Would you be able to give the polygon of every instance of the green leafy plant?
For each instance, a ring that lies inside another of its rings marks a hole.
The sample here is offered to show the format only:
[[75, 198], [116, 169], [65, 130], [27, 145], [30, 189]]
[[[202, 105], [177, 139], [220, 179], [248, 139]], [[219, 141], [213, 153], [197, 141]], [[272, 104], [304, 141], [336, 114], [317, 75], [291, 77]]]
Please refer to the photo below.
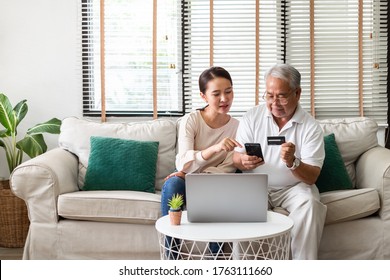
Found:
[[47, 146], [44, 140], [42, 133], [60, 134], [61, 120], [54, 118], [44, 123], [38, 124], [27, 130], [26, 135], [21, 140], [17, 141], [17, 128], [28, 112], [27, 100], [22, 100], [13, 108], [6, 94], [0, 93], [0, 122], [4, 128], [4, 130], [0, 130], [0, 146], [4, 148], [10, 173], [20, 164], [22, 163], [24, 153], [26, 153], [31, 159], [47, 151]]
[[183, 195], [179, 194], [174, 194], [171, 199], [168, 200], [168, 206], [173, 210], [178, 210], [182, 206], [184, 202]]

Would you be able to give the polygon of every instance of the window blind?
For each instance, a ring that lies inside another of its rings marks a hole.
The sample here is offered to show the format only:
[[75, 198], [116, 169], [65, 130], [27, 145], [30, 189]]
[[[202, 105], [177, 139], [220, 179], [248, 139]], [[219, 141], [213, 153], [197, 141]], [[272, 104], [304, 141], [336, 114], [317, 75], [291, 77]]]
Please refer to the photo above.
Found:
[[[301, 105], [319, 119], [339, 117], [350, 117], [362, 115], [376, 119], [380, 124], [385, 124], [387, 116], [387, 27], [386, 17], [387, 9], [387, 0], [346, 0], [342, 1], [328, 0], [319, 1], [309, 0], [280, 1], [274, 0], [217, 1], [203, 0], [184, 1], [185, 18], [184, 27], [184, 82], [185, 110], [188, 112], [204, 105], [199, 96], [197, 79], [202, 70], [210, 66], [210, 46], [213, 46], [212, 63], [225, 68], [231, 73], [234, 85], [235, 99], [231, 111], [232, 115], [241, 116], [246, 110], [255, 105], [256, 79], [259, 79], [259, 95], [265, 91], [263, 77], [265, 71], [276, 62], [287, 62], [296, 67], [302, 74], [302, 94]], [[214, 20], [210, 31], [210, 19]], [[214, 14], [210, 17], [210, 6]], [[256, 39], [256, 29], [259, 33]]]
[[[283, 57], [284, 38], [276, 30], [282, 28], [282, 18], [280, 6], [274, 1], [263, 1], [257, 2], [260, 8], [258, 12], [260, 32], [256, 38], [256, 2], [252, 0], [235, 1], [229, 0], [224, 1], [194, 0], [184, 2], [185, 19], [184, 24], [184, 71], [183, 76], [184, 84], [185, 108], [186, 112], [203, 107], [205, 102], [199, 97], [198, 78], [201, 72], [212, 65], [221, 66], [230, 72], [233, 80], [235, 98], [230, 113], [235, 116], [240, 116], [256, 104], [256, 92], [260, 93], [260, 98], [265, 90], [262, 82], [264, 73], [270, 66]], [[213, 36], [210, 36], [210, 18], [212, 18]], [[210, 17], [210, 2], [212, 2], [214, 16]], [[213, 48], [212, 61], [210, 64], [210, 44]], [[261, 89], [256, 89], [256, 79], [261, 86]], [[256, 64], [256, 52], [258, 52], [259, 63]], [[257, 38], [260, 38], [258, 44], [255, 43]], [[214, 41], [210, 42], [211, 37]]]
[[[359, 103], [359, 9], [362, 8], [362, 32], [361, 36], [362, 44], [362, 67], [361, 71], [363, 102], [363, 116], [375, 118], [379, 123], [386, 124], [387, 96], [386, 92], [387, 78], [387, 65], [386, 42], [387, 24], [384, 18], [386, 1], [351, 1], [340, 1], [322, 0], [324, 1], [290, 1], [287, 8], [287, 15], [289, 23], [287, 30], [287, 43], [286, 60], [300, 70], [302, 75], [302, 94], [301, 103], [306, 110], [311, 110], [311, 85], [314, 89], [314, 110], [316, 118], [351, 117], [361, 115]], [[310, 64], [310, 23], [310, 3], [314, 4], [314, 65]], [[314, 77], [310, 77], [312, 68], [314, 66]]]
[[[212, 65], [222, 66], [231, 73], [234, 85], [235, 99], [231, 111], [232, 116], [239, 117], [259, 102], [265, 89], [263, 75], [270, 66], [278, 62], [286, 62], [295, 66], [302, 73], [302, 106], [318, 119], [340, 117], [366, 116], [374, 118], [379, 124], [385, 124], [387, 116], [387, 58], [387, 18], [388, 4], [386, 0], [243, 0], [171, 0], [157, 1], [157, 11], [153, 10], [153, 0], [105, 0], [105, 86], [106, 108], [108, 115], [151, 115], [154, 103], [160, 115], [180, 115], [205, 105], [199, 96], [198, 77], [202, 71]], [[82, 0], [82, 26], [84, 115], [99, 115], [101, 110], [100, 95], [99, 0]], [[153, 71], [153, 39], [155, 46], [156, 76]], [[153, 22], [156, 23], [157, 30], [153, 30]]]
[[[176, 0], [155, 1], [151, 0], [104, 0], [104, 40], [105, 104], [107, 115], [152, 115], [153, 105], [157, 106], [159, 113], [164, 114], [173, 114], [182, 113], [182, 95], [180, 74], [181, 66], [180, 3]], [[84, 95], [83, 105], [84, 115], [92, 116], [101, 115], [101, 87], [100, 82], [101, 66], [100, 56], [101, 52], [100, 5], [100, 0], [82, 0], [83, 85]]]

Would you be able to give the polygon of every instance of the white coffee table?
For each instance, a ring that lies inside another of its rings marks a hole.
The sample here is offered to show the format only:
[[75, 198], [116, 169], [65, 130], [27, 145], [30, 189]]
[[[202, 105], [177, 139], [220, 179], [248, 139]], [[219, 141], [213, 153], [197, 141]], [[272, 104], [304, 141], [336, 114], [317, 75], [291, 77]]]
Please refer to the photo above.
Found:
[[[191, 260], [202, 259], [221, 259], [225, 260], [238, 259], [250, 260], [255, 259], [289, 259], [290, 251], [290, 233], [293, 226], [293, 221], [288, 217], [278, 213], [268, 211], [267, 218], [267, 222], [261, 223], [189, 223], [187, 219], [187, 212], [183, 211], [182, 221], [180, 226], [170, 225], [169, 216], [165, 216], [158, 219], [155, 226], [157, 230], [159, 239], [161, 259], [186, 259]], [[209, 246], [211, 242], [215, 249], [212, 252]]]

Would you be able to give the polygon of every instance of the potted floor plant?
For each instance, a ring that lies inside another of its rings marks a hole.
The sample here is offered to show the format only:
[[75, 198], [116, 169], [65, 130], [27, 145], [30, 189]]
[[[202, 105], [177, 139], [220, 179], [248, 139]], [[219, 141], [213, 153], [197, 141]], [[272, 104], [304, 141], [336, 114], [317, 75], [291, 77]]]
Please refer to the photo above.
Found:
[[169, 213], [171, 225], [180, 225], [181, 223], [182, 210], [181, 208], [184, 202], [183, 195], [179, 194], [174, 194], [171, 199], [168, 200], [168, 205], [170, 208]]
[[[61, 120], [55, 118], [43, 123], [38, 124], [28, 130], [24, 137], [19, 139], [20, 135], [17, 130], [18, 126], [24, 118], [28, 111], [27, 100], [22, 100], [13, 108], [6, 94], [0, 93], [0, 147], [4, 148], [7, 165], [10, 173], [22, 162], [24, 153], [33, 158], [47, 151], [47, 146], [42, 134], [45, 133], [58, 134], [60, 131]], [[15, 196], [10, 189], [9, 184], [9, 180], [5, 178], [0, 178], [0, 247], [23, 247], [27, 235], [29, 223], [26, 206], [24, 201]]]

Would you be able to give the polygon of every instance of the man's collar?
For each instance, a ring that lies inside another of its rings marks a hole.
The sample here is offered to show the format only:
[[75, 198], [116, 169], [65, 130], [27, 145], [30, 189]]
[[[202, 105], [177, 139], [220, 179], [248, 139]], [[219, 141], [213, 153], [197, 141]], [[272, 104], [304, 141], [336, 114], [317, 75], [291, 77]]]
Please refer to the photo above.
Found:
[[304, 112], [300, 104], [298, 103], [297, 107], [294, 114], [291, 119], [290, 121], [293, 122], [299, 123], [303, 123], [304, 117]]

